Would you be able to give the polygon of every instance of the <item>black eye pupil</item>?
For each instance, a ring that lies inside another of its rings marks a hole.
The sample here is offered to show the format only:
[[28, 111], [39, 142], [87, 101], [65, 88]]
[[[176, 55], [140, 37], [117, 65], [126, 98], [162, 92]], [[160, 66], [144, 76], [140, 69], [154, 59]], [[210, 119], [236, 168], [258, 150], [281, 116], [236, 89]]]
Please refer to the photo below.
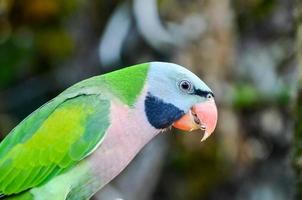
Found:
[[191, 87], [190, 86], [189, 83], [185, 82], [184, 81], [181, 85], [182, 89], [187, 90]]
[[186, 80], [182, 80], [181, 82], [180, 80], [178, 87], [183, 91], [187, 93], [191, 92], [192, 88], [192, 86], [191, 82], [190, 82]]

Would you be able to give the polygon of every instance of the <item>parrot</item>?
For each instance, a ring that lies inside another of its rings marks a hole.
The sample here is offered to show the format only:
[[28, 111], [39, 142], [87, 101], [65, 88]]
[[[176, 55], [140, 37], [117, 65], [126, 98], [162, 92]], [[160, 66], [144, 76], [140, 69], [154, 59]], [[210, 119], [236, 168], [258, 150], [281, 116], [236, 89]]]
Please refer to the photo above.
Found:
[[184, 132], [190, 132], [194, 130], [202, 130], [202, 142], [213, 133], [217, 123], [218, 114], [213, 92], [204, 82], [193, 73], [184, 67], [173, 63], [154, 61], [135, 65], [86, 79], [70, 87], [32, 113], [16, 126], [4, 139], [0, 144], [0, 199], [21, 200], [84, 200], [89, 199], [97, 192], [122, 172], [144, 146], [160, 133], [174, 127]]

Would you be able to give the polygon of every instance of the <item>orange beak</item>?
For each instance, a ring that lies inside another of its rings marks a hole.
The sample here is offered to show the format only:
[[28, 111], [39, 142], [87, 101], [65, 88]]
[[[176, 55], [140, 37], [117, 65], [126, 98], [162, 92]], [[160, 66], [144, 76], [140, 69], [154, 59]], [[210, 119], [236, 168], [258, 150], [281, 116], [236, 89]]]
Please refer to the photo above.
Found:
[[188, 113], [183, 116], [177, 121], [173, 124], [174, 127], [185, 131], [191, 131], [195, 130], [200, 129], [204, 131], [204, 134], [201, 141], [203, 141], [207, 139], [215, 129], [217, 122], [217, 108], [214, 100], [211, 100], [197, 104], [192, 107]]

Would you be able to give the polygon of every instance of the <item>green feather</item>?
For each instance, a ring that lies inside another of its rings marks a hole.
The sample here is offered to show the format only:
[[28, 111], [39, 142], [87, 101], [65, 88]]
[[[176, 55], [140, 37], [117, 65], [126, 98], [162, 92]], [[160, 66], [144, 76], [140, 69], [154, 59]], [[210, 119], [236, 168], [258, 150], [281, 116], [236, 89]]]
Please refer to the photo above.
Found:
[[[89, 153], [102, 139], [109, 125], [109, 111], [110, 105], [107, 100], [102, 100], [98, 94], [82, 95], [83, 94], [63, 100], [56, 100], [49, 103], [33, 114], [20, 124], [0, 145], [0, 193], [7, 194], [14, 194], [39, 185], [45, 182], [65, 169], [72, 167], [75, 163], [86, 157]], [[27, 178], [35, 175], [35, 179]], [[39, 171], [38, 175], [35, 171]], [[28, 132], [25, 133], [25, 128]]]
[[111, 90], [125, 103], [130, 106], [133, 106], [136, 101], [137, 98], [142, 90], [146, 80], [148, 72], [149, 67], [150, 63], [146, 63], [144, 64], [136, 65], [131, 67], [125, 68], [121, 70], [115, 71], [104, 75], [105, 82], [106, 82], [110, 90]]
[[[15, 194], [42, 185], [59, 174], [64, 173], [71, 168], [81, 160], [91, 153], [102, 140], [106, 131], [110, 124], [109, 114], [110, 110], [110, 101], [107, 99], [116, 98], [129, 106], [133, 106], [141, 92], [145, 84], [150, 63], [137, 65], [85, 80], [69, 88], [57, 97], [34, 112], [21, 122], [0, 144], [0, 194]], [[31, 198], [26, 192], [20, 196]]]
[[112, 93], [115, 97], [119, 98], [122, 102], [129, 106], [133, 106], [141, 92], [145, 84], [150, 66], [150, 63], [143, 63], [145, 64], [140, 64], [128, 67], [99, 76], [97, 76], [87, 79], [76, 84], [72, 87], [67, 90], [69, 93], [76, 92], [84, 87], [95, 87], [101, 89], [107, 88], [107, 92]]

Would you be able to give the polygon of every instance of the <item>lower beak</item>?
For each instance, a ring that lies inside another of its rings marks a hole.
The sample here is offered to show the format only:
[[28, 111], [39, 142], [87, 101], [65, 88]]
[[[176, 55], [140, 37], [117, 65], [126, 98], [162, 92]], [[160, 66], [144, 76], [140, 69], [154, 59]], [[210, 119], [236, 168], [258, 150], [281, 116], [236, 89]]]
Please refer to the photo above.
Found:
[[210, 101], [203, 102], [195, 105], [183, 116], [177, 121], [173, 124], [174, 127], [185, 131], [191, 131], [199, 129], [200, 129], [205, 132], [204, 133], [201, 141], [205, 140], [212, 134], [215, 129], [217, 122], [217, 109], [214, 100], [208, 100]]

